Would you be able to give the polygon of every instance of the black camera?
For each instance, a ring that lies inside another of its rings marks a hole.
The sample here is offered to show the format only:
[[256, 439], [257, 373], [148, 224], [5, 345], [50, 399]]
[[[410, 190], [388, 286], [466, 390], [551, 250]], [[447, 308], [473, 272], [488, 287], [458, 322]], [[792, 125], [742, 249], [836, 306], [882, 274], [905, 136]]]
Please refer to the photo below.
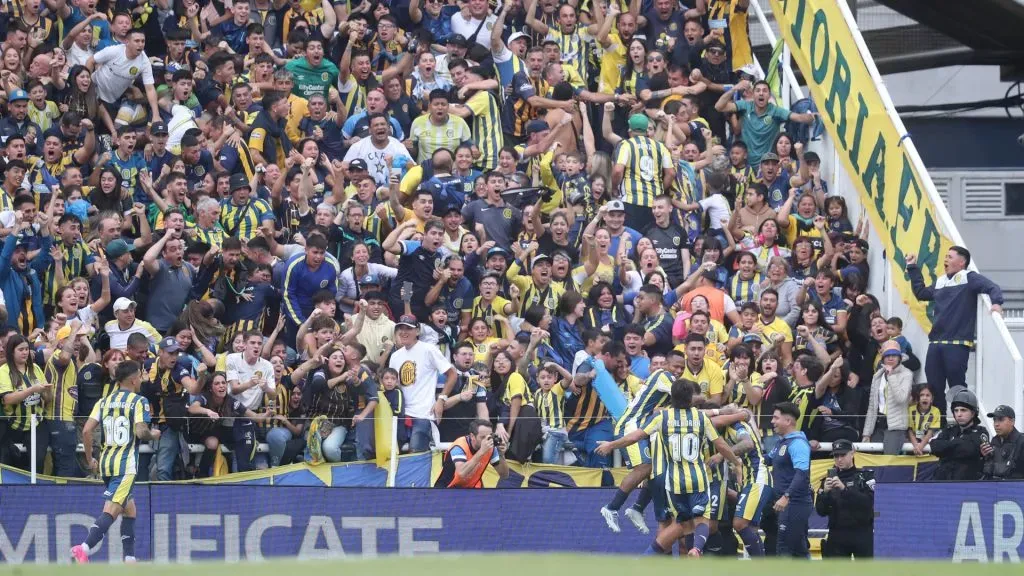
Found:
[[496, 447], [500, 447], [504, 444], [504, 440], [496, 433], [492, 433], [491, 438], [493, 443]]

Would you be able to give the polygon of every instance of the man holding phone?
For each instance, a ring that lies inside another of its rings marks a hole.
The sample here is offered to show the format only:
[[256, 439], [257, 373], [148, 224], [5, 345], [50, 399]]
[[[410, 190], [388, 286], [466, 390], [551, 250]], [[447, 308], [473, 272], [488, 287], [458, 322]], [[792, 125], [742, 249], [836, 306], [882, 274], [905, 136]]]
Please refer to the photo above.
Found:
[[875, 480], [873, 471], [857, 468], [854, 461], [855, 451], [852, 443], [844, 438], [833, 443], [834, 468], [830, 468], [817, 491], [815, 506], [818, 514], [828, 517], [828, 538], [823, 542], [822, 553], [823, 557], [868, 558], [873, 557], [873, 508]]

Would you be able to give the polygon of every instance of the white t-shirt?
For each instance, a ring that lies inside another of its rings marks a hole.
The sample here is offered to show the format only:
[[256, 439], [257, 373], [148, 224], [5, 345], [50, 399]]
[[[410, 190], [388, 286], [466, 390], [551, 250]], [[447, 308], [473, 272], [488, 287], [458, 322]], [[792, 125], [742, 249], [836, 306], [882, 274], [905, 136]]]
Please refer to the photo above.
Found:
[[367, 164], [369, 174], [379, 186], [388, 186], [388, 165], [385, 160], [385, 156], [399, 157], [404, 156], [411, 159], [406, 148], [395, 137], [388, 137], [388, 143], [382, 150], [373, 145], [372, 138], [368, 137], [362, 139], [350, 148], [343, 159], [346, 163], [358, 158], [363, 159]]
[[[474, 34], [481, 23], [481, 20], [473, 18], [465, 19], [460, 12], [454, 14], [451, 18], [451, 29], [454, 34], [460, 34], [468, 39]], [[475, 39], [476, 43], [481, 45], [490, 49], [492, 31], [498, 17], [493, 14], [489, 14]]]
[[179, 146], [183, 136], [189, 129], [198, 127], [195, 118], [194, 112], [189, 108], [180, 104], [176, 104], [172, 106], [171, 112], [172, 116], [168, 124], [168, 135], [167, 148], [171, 149]]
[[405, 403], [405, 412], [409, 417], [434, 420], [431, 409], [435, 401], [435, 392], [439, 376], [454, 367], [441, 353], [437, 346], [418, 341], [412, 348], [401, 347], [394, 351], [389, 362], [389, 367], [398, 371], [400, 383]]
[[80, 48], [77, 44], [73, 43], [67, 53], [67, 60], [70, 66], [80, 65], [84, 66], [88, 60], [89, 57], [93, 56], [94, 52], [91, 48], [87, 49]]
[[714, 194], [699, 201], [701, 208], [708, 213], [712, 229], [722, 229], [722, 220], [730, 220], [731, 213], [728, 201], [720, 194]]
[[234, 381], [243, 384], [259, 374], [265, 380], [262, 388], [255, 386], [233, 396], [251, 410], [256, 410], [262, 402], [264, 392], [272, 394], [276, 391], [274, 380], [274, 372], [272, 364], [267, 360], [261, 357], [257, 359], [255, 363], [250, 364], [245, 361], [244, 352], [228, 354], [226, 360], [226, 374], [229, 384]]
[[105, 102], [112, 104], [122, 97], [140, 74], [144, 85], [154, 85], [154, 78], [151, 63], [144, 51], [131, 60], [126, 55], [126, 45], [115, 45], [96, 52], [93, 57], [98, 67], [93, 76], [93, 81], [97, 88], [99, 98]]

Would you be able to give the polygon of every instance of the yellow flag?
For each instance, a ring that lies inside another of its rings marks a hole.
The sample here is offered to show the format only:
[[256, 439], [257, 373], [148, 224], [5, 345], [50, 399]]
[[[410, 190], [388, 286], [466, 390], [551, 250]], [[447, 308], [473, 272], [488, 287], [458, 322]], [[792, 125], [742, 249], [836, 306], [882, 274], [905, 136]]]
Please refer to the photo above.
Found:
[[382, 390], [378, 395], [378, 403], [374, 411], [375, 455], [376, 465], [381, 468], [388, 468], [391, 452], [393, 440], [392, 433], [392, 425], [393, 413], [391, 407]]

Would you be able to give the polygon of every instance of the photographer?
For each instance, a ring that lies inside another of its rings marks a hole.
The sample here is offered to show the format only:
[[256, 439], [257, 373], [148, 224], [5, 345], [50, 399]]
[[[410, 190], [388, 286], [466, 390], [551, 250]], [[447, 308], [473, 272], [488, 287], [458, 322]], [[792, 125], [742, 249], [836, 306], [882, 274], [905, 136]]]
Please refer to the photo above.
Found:
[[985, 458], [983, 478], [991, 480], [1024, 479], [1024, 437], [1015, 429], [1015, 411], [1007, 405], [1000, 405], [987, 416], [993, 419], [996, 434], [990, 442], [982, 445], [981, 450]]
[[828, 518], [828, 536], [821, 547], [823, 557], [868, 558], [873, 556], [873, 509], [875, 480], [873, 471], [860, 469], [855, 466], [853, 445], [849, 440], [841, 439], [832, 444], [835, 467], [831, 468], [817, 491], [815, 506], [817, 513]]
[[444, 455], [441, 473], [434, 485], [435, 488], [481, 488], [483, 475], [489, 464], [493, 466], [502, 479], [509, 476], [509, 469], [504, 456], [507, 446], [494, 432], [488, 420], [478, 419], [472, 421], [469, 426], [469, 434], [456, 440]]

